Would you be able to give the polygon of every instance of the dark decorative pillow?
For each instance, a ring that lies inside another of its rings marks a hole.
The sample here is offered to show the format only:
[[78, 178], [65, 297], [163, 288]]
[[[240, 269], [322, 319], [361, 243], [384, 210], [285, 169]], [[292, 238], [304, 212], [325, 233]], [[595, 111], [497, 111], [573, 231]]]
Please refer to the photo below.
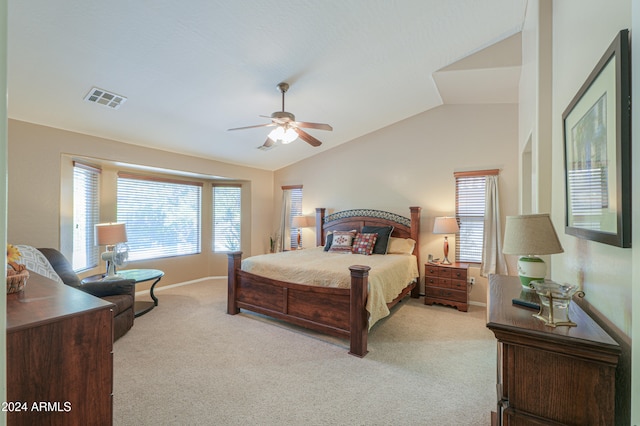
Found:
[[381, 227], [373, 226], [364, 226], [361, 231], [363, 233], [374, 233], [378, 234], [375, 245], [373, 250], [373, 254], [386, 254], [387, 252], [389, 242], [389, 238], [394, 229], [393, 226], [385, 226]]
[[358, 233], [355, 238], [352, 248], [352, 253], [356, 254], [371, 255], [378, 235], [374, 233]]
[[333, 240], [333, 234], [330, 230], [330, 233], [326, 235], [326, 242], [324, 247], [324, 251], [329, 251]]
[[336, 231], [332, 233], [333, 237], [331, 246], [328, 252], [334, 252], [351, 253], [353, 243], [356, 233], [355, 231]]

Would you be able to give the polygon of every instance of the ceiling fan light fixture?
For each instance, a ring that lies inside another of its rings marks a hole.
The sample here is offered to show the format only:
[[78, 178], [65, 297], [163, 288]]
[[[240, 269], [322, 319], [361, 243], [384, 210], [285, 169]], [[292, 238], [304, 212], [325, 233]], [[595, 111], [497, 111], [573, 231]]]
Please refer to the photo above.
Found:
[[268, 136], [272, 140], [284, 144], [288, 144], [292, 142], [298, 138], [298, 134], [293, 128], [289, 128], [285, 129], [285, 128], [281, 126], [277, 126], [274, 130], [272, 130]]

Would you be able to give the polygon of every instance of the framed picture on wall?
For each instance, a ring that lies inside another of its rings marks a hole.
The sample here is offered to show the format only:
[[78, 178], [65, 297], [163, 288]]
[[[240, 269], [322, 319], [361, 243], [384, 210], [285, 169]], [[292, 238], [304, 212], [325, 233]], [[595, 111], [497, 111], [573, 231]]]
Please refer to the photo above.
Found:
[[631, 144], [630, 140], [631, 126], [630, 69], [629, 30], [621, 30], [562, 115], [564, 136], [566, 207], [565, 233], [619, 247], [631, 247]]

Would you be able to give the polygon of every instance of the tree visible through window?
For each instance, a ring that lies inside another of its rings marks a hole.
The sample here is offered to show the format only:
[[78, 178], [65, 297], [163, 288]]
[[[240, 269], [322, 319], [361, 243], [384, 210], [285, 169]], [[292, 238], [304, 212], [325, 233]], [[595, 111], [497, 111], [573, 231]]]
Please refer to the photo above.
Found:
[[220, 252], [239, 251], [241, 247], [241, 187], [238, 185], [213, 185], [213, 252]]
[[126, 223], [130, 260], [139, 260], [201, 253], [201, 183], [134, 175], [126, 173], [119, 173], [117, 184], [117, 221]]

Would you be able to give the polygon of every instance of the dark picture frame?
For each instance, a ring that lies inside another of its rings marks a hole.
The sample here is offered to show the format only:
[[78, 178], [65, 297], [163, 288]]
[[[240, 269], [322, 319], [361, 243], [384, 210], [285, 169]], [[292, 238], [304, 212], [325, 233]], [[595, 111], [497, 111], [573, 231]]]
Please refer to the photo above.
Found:
[[631, 118], [629, 33], [627, 29], [620, 31], [562, 115], [563, 127], [565, 166], [565, 233], [571, 235], [623, 248], [631, 247]]

